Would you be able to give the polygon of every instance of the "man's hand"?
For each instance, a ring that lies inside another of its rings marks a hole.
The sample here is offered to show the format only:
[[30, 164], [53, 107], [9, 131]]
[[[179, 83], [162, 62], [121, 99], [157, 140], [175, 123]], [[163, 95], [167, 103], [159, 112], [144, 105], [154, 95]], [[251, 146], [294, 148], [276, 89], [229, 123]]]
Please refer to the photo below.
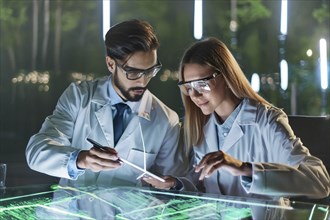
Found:
[[201, 172], [201, 174], [199, 178], [199, 180], [204, 180], [202, 179], [207, 178], [216, 170], [222, 168], [226, 170], [235, 176], [243, 175], [244, 176], [252, 176], [252, 170], [251, 166], [246, 166], [247, 163], [243, 163], [243, 162], [235, 158], [234, 158], [227, 154], [222, 151], [217, 151], [215, 152], [209, 153], [204, 156], [198, 165], [195, 166], [195, 171], [196, 173]]
[[98, 172], [104, 170], [112, 170], [117, 168], [121, 166], [122, 165], [120, 161], [119, 160], [116, 150], [112, 148], [108, 147], [101, 148], [93, 147], [89, 150], [84, 150], [79, 153], [77, 160], [77, 167], [83, 169], [89, 169], [95, 172]]

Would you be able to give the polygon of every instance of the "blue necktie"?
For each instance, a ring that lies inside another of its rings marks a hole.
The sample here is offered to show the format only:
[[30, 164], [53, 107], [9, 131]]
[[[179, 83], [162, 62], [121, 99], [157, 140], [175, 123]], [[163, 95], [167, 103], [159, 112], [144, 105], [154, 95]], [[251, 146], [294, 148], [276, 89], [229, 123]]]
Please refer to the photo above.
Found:
[[124, 120], [123, 116], [125, 111], [128, 107], [126, 104], [122, 103], [117, 103], [119, 104], [114, 105], [117, 111], [115, 116], [113, 119], [114, 138], [114, 144], [116, 145], [122, 134], [124, 130]]

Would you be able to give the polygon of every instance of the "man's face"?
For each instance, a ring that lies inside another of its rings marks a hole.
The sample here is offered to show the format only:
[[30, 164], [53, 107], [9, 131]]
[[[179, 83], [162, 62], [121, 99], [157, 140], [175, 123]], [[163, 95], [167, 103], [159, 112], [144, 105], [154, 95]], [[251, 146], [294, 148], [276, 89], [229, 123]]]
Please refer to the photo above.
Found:
[[139, 101], [142, 97], [144, 93], [151, 78], [146, 77], [146, 75], [142, 75], [140, 78], [133, 80], [127, 79], [125, 70], [137, 69], [142, 70], [148, 69], [154, 67], [157, 63], [157, 54], [155, 50], [148, 52], [136, 52], [128, 59], [126, 63], [121, 63], [124, 61], [118, 60], [114, 60], [109, 57], [106, 57], [106, 61], [107, 61], [110, 72], [112, 72], [112, 84], [115, 90], [123, 100], [128, 101]]

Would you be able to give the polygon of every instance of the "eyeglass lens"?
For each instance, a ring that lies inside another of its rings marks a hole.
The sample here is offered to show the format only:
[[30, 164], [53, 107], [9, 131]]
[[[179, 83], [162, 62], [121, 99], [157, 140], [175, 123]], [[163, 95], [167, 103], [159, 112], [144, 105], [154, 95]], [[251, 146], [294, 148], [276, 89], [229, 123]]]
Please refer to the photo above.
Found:
[[157, 74], [160, 69], [160, 67], [157, 67], [157, 66], [149, 70], [139, 71], [126, 71], [127, 78], [132, 80], [137, 79], [143, 76], [144, 74], [147, 78], [151, 78], [153, 77]]
[[204, 93], [207, 93], [211, 91], [211, 89], [209, 83], [206, 81], [197, 81], [193, 82], [181, 85], [180, 86], [181, 91], [186, 95], [191, 95], [194, 89], [195, 90], [200, 94]]

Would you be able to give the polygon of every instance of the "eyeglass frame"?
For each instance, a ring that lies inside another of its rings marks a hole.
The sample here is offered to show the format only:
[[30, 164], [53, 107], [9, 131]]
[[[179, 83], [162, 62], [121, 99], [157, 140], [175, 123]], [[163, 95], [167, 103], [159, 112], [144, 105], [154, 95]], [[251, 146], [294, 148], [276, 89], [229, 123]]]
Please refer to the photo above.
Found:
[[[126, 67], [124, 66], [125, 64], [122, 65], [120, 64], [116, 61], [116, 65], [122, 69], [125, 73], [127, 79], [130, 80], [136, 80], [140, 78], [144, 75], [149, 79], [155, 77], [159, 71], [162, 67], [162, 64], [158, 58], [157, 57], [157, 61], [156, 65], [153, 66], [147, 69], [141, 69], [130, 67]], [[135, 72], [139, 72], [138, 75], [138, 77], [134, 78], [130, 78], [128, 75], [134, 71]], [[154, 68], [154, 72], [151, 76], [146, 74], [146, 72], [153, 70]], [[130, 69], [127, 69], [128, 68]]]
[[[213, 74], [207, 77], [199, 79], [187, 81], [179, 81], [177, 84], [182, 92], [183, 92], [183, 94], [187, 96], [190, 96], [188, 92], [186, 95], [186, 93], [182, 91], [181, 87], [179, 86], [183, 86], [185, 84], [190, 84], [191, 86], [191, 83], [201, 81], [206, 82], [217, 77], [218, 76], [220, 76], [220, 73], [218, 72], [214, 72]], [[192, 86], [190, 87], [192, 88], [200, 94], [204, 93], [206, 92], [200, 92], [197, 90]], [[210, 86], [208, 85], [210, 84], [206, 83], [208, 87]], [[211, 91], [211, 88], [210, 89]]]

